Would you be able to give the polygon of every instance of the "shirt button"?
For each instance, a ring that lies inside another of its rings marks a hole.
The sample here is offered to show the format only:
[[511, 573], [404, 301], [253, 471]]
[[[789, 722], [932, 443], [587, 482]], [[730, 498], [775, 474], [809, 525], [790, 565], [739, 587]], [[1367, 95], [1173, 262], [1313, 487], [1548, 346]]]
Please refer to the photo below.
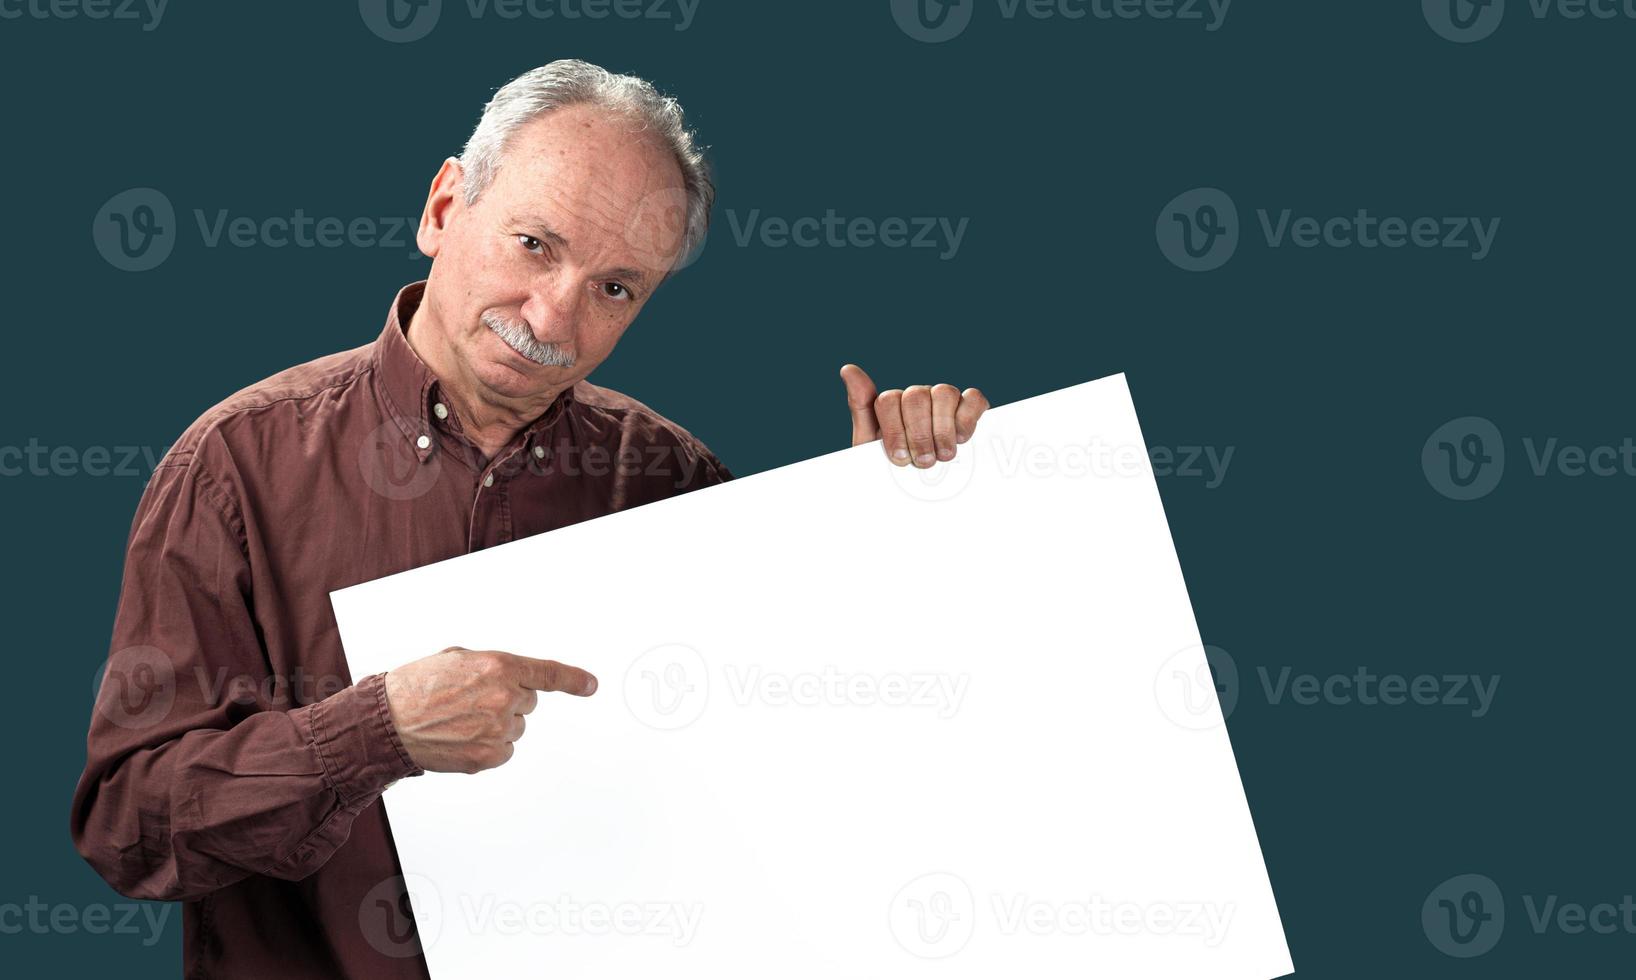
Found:
[[491, 473], [486, 475], [483, 481], [483, 487], [492, 487], [494, 481], [494, 475]]
[[447, 419], [448, 414], [448, 409], [442, 402], [433, 404], [433, 412], [439, 420]]
[[417, 448], [426, 449], [430, 447], [431, 443], [430, 437], [423, 434], [418, 437], [416, 441]]
[[543, 458], [545, 455], [545, 450], [543, 446], [535, 446], [533, 449], [533, 453], [536, 458]]

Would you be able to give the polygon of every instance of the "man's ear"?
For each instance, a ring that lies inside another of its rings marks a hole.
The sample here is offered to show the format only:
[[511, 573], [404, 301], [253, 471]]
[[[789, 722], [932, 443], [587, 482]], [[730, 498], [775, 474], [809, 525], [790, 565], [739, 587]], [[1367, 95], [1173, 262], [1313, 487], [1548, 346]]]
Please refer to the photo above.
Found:
[[449, 157], [444, 162], [432, 183], [417, 232], [417, 246], [424, 255], [435, 260], [452, 218], [465, 206], [462, 188], [464, 173], [457, 157]]

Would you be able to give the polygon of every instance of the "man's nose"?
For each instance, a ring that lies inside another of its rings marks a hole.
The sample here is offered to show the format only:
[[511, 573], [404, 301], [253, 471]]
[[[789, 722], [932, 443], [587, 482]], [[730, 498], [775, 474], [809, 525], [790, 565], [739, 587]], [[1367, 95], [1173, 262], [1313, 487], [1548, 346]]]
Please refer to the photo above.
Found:
[[536, 339], [544, 343], [566, 344], [572, 342], [583, 299], [582, 290], [576, 289], [570, 276], [554, 276], [535, 282], [522, 308], [521, 312]]

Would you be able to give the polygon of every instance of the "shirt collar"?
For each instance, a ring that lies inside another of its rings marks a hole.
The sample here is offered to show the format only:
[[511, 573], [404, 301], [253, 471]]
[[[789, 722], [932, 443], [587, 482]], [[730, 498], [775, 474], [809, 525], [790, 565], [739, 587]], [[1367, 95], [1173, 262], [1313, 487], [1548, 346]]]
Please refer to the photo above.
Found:
[[[440, 382], [409, 344], [405, 333], [424, 296], [427, 281], [422, 280], [403, 286], [393, 301], [383, 330], [375, 346], [374, 365], [379, 387], [390, 419], [412, 445], [419, 459], [424, 460], [436, 450], [439, 434], [432, 407], [440, 402], [448, 404], [440, 395]], [[558, 419], [574, 399], [571, 387], [564, 390], [539, 418], [524, 428], [517, 437], [525, 447]], [[443, 435], [447, 437], [448, 431], [445, 423]]]

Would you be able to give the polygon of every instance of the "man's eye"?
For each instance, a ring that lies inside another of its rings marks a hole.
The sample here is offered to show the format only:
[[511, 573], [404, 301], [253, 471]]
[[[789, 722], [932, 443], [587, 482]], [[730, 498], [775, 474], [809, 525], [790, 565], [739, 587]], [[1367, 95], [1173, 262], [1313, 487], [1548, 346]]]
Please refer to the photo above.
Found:
[[604, 283], [602, 288], [606, 296], [613, 299], [627, 300], [631, 298], [630, 291], [621, 283], [609, 281], [611, 282]]
[[518, 240], [523, 246], [527, 250], [532, 252], [537, 251], [543, 251], [543, 243], [531, 236], [527, 235], [518, 235]]

